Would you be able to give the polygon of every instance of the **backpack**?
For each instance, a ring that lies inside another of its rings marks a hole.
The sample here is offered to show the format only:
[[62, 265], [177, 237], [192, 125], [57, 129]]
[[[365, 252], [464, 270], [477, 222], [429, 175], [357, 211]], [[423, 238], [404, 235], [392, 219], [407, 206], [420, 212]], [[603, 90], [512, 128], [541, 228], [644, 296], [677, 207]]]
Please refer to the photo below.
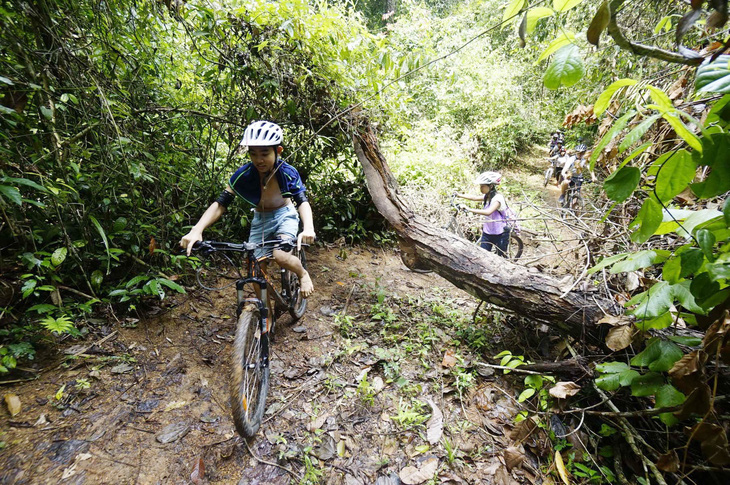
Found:
[[519, 233], [521, 229], [518, 219], [518, 215], [507, 205], [505, 211], [499, 211], [509, 231], [512, 232]]

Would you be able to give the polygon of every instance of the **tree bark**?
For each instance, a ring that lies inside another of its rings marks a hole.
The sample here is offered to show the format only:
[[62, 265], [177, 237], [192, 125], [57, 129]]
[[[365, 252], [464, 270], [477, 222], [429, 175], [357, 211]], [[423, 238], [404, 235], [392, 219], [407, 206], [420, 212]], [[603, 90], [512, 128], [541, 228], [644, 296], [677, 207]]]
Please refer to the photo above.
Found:
[[596, 322], [604, 315], [600, 307], [607, 308], [612, 306], [611, 302], [597, 300], [591, 296], [572, 291], [563, 297], [558, 279], [539, 273], [537, 269], [516, 265], [445, 230], [434, 226], [410, 210], [399, 194], [397, 184], [379, 148], [373, 128], [370, 124], [364, 124], [354, 138], [354, 148], [365, 173], [368, 189], [378, 210], [396, 231], [403, 261], [409, 268], [434, 271], [458, 287], [483, 300], [514, 311], [520, 315], [537, 322], [545, 322], [574, 337], [598, 337]]

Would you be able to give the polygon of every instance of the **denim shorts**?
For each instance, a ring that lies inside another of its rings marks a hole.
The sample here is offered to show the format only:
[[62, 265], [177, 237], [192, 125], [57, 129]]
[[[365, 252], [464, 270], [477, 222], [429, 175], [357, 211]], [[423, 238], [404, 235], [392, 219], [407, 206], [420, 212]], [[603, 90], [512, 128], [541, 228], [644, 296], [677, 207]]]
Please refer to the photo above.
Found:
[[[283, 239], [296, 239], [299, 227], [299, 216], [297, 211], [294, 206], [290, 204], [270, 212], [255, 212], [251, 225], [249, 240], [250, 243], [258, 243], [278, 238]], [[270, 248], [266, 249], [256, 249], [254, 254], [257, 259], [272, 256], [273, 250]]]

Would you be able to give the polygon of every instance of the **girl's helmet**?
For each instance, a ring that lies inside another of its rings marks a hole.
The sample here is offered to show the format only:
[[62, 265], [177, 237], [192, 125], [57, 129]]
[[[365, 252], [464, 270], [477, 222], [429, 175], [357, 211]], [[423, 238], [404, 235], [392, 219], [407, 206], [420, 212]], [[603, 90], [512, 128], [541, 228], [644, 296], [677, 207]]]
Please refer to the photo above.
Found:
[[250, 147], [275, 146], [280, 145], [283, 140], [283, 131], [281, 127], [274, 123], [262, 120], [251, 123], [246, 129], [240, 145]]
[[500, 183], [502, 176], [500, 173], [491, 171], [481, 173], [475, 180], [475, 183], [481, 185], [496, 185]]

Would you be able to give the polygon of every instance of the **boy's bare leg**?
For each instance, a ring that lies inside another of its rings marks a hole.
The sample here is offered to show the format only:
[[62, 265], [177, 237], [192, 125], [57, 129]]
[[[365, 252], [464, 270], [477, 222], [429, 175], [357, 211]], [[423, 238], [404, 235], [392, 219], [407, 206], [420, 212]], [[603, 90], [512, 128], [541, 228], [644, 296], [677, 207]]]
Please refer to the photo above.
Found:
[[[271, 288], [267, 288], [267, 299], [266, 304], [270, 318], [273, 318], [274, 314], [274, 300], [273, 293]], [[261, 269], [264, 274], [268, 275], [267, 270], [268, 263], [265, 261], [260, 261], [260, 265]], [[261, 293], [259, 284], [254, 284], [255, 293], [260, 300], [261, 297]]]
[[313, 283], [309, 274], [306, 269], [304, 269], [299, 258], [290, 253], [277, 249], [273, 253], [274, 258], [278, 265], [283, 268], [292, 271], [298, 276], [300, 284], [300, 290], [303, 297], [308, 298], [314, 291]]

